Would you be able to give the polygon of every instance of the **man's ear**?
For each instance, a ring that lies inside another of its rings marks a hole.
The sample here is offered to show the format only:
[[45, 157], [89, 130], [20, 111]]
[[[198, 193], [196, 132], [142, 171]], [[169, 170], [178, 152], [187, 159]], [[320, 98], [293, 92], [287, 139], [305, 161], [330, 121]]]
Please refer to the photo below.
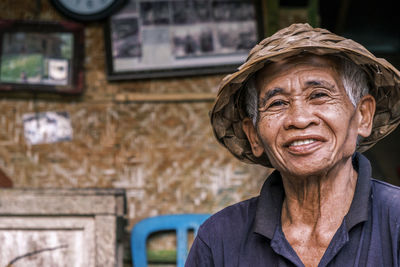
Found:
[[249, 118], [245, 118], [242, 122], [242, 128], [246, 135], [250, 143], [252, 151], [254, 155], [254, 156], [259, 157], [264, 153], [264, 148], [259, 138], [256, 130], [251, 119]]
[[360, 115], [359, 123], [358, 134], [363, 137], [367, 137], [370, 135], [372, 128], [374, 115], [375, 111], [376, 103], [375, 99], [372, 95], [368, 94], [361, 99], [357, 107]]

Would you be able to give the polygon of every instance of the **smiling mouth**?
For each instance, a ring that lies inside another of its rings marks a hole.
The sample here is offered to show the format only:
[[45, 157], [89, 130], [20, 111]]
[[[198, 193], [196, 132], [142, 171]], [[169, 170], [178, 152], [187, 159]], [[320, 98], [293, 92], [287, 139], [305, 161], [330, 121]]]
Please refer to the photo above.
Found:
[[306, 145], [310, 144], [317, 141], [318, 140], [312, 139], [306, 139], [304, 140], [298, 140], [293, 142], [289, 144], [289, 147], [297, 146]]

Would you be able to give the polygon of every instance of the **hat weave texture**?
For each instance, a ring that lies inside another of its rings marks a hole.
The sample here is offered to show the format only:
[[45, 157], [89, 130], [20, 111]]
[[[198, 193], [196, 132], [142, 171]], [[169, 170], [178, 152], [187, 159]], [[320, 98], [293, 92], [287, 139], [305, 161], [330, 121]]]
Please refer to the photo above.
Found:
[[361, 45], [352, 40], [334, 34], [327, 30], [319, 28], [313, 28], [307, 24], [294, 24], [277, 32], [259, 43], [251, 50], [245, 63], [234, 73], [226, 76], [220, 84], [217, 98], [210, 113], [210, 118], [214, 133], [218, 141], [223, 145], [235, 156], [244, 162], [260, 164], [268, 167], [272, 167], [267, 156], [255, 157], [245, 134], [242, 129], [242, 120], [247, 116], [243, 106], [242, 89], [245, 82], [256, 72], [264, 67], [266, 63], [275, 62], [306, 52], [318, 55], [330, 55], [344, 57], [351, 60], [365, 71], [368, 77], [370, 85], [370, 94], [376, 98], [376, 108], [371, 135], [358, 144], [357, 151], [364, 152], [395, 129], [400, 122], [400, 72], [383, 58], [377, 58]]

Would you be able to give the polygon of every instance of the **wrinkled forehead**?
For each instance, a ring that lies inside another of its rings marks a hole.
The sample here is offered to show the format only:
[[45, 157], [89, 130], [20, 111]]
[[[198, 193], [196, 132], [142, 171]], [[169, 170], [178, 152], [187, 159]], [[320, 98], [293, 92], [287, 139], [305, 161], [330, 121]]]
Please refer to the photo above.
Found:
[[262, 86], [270, 80], [279, 75], [287, 73], [290, 70], [304, 66], [310, 66], [324, 70], [338, 77], [340, 76], [340, 61], [338, 57], [332, 56], [323, 56], [311, 54], [307, 53], [308, 54], [302, 54], [286, 58], [277, 62], [271, 62], [267, 64], [255, 74], [257, 88], [262, 88]]

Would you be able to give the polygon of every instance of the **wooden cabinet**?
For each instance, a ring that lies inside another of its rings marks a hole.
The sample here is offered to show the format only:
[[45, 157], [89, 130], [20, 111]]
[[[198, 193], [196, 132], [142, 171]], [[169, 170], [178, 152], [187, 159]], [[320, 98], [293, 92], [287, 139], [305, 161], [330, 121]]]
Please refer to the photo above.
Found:
[[126, 212], [125, 191], [117, 189], [8, 189], [1, 189], [0, 194], [0, 266], [6, 266], [11, 263], [13, 267], [24, 266], [45, 266], [62, 267], [66, 266], [87, 267], [97, 266], [106, 267], [122, 267], [123, 248], [121, 238], [124, 231], [124, 220]]

